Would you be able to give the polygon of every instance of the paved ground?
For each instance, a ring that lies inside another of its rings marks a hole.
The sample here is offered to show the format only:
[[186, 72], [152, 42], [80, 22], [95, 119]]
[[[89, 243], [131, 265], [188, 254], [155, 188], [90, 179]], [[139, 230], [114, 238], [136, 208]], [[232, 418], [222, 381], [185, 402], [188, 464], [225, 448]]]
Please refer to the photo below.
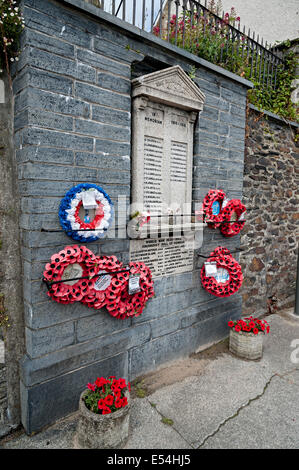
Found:
[[[263, 359], [256, 361], [241, 360], [229, 353], [227, 341], [222, 342], [208, 350], [193, 356], [185, 361], [180, 361], [159, 372], [145, 377], [138, 387], [139, 393], [144, 391], [148, 394], [143, 398], [133, 398], [130, 437], [125, 449], [230, 449], [234, 448], [243, 449], [299, 449], [299, 320], [286, 312], [279, 315], [271, 315], [266, 318], [271, 326], [271, 332], [265, 339]], [[74, 414], [51, 427], [31, 437], [20, 431], [0, 440], [0, 448], [34, 448], [69, 449], [74, 448], [78, 414]], [[167, 418], [167, 424], [161, 421]]]

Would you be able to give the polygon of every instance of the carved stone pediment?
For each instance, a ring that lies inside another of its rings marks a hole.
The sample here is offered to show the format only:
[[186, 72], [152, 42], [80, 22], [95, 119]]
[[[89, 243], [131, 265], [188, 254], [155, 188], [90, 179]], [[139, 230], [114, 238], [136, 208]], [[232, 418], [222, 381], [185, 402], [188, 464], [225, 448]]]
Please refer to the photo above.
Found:
[[187, 75], [180, 66], [174, 66], [169, 68], [142, 76], [137, 78], [132, 81], [133, 93], [133, 97], [137, 97], [143, 95], [154, 101], [181, 108], [190, 111], [201, 111], [205, 100], [205, 96], [202, 92]]

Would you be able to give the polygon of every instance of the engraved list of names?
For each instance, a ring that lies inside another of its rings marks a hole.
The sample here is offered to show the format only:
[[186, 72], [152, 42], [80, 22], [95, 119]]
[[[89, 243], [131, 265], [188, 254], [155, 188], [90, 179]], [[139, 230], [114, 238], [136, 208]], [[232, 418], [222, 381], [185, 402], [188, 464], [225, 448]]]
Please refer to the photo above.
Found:
[[[204, 95], [179, 66], [175, 66], [135, 78], [132, 82], [132, 179], [131, 194], [132, 212], [150, 211], [151, 217], [149, 223], [143, 226], [136, 239], [130, 239], [130, 261], [142, 261], [150, 267], [155, 277], [193, 270], [194, 250], [187, 247], [183, 236], [184, 226], [180, 226], [180, 232], [174, 230], [173, 220], [167, 216], [171, 214], [191, 214], [192, 194], [193, 146], [194, 124], [199, 111], [203, 109]], [[184, 218], [185, 227], [190, 231], [191, 220]], [[166, 238], [171, 232], [174, 237]]]

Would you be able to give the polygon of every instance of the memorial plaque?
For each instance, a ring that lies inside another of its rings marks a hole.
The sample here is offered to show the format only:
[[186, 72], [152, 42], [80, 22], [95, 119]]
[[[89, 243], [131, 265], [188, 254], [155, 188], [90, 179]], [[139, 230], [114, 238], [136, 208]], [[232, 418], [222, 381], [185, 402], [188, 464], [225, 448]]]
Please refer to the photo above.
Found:
[[142, 261], [151, 269], [153, 277], [155, 278], [166, 275], [181, 273], [194, 270], [193, 269], [194, 248], [186, 245], [184, 238], [167, 238], [163, 239], [155, 239], [131, 240], [130, 245], [130, 261]]
[[[192, 194], [192, 176], [194, 123], [203, 106], [204, 96], [199, 89], [179, 66], [175, 66], [133, 80], [132, 153], [132, 197], [133, 211], [150, 211], [151, 217], [150, 225], [158, 222], [157, 216], [172, 214], [191, 214]], [[188, 219], [184, 218], [186, 224]]]
[[193, 270], [194, 249], [188, 245], [182, 235], [185, 229], [190, 233], [191, 221], [194, 124], [199, 112], [202, 110], [205, 97], [180, 66], [176, 66], [140, 77], [132, 81], [133, 112], [132, 121], [132, 213], [149, 211], [151, 215], [150, 222], [138, 228], [138, 238], [148, 237], [146, 240], [130, 240], [130, 261], [142, 261], [152, 269], [154, 277], [189, 271]]

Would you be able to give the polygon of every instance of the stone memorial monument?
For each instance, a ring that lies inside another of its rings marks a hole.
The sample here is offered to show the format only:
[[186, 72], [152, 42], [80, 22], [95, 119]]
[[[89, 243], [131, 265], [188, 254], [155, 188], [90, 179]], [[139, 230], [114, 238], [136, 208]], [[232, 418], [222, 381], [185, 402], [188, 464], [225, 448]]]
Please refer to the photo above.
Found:
[[150, 212], [150, 221], [135, 230], [128, 231], [131, 238], [145, 239], [147, 240], [132, 240], [130, 248], [131, 260], [140, 259], [147, 263], [157, 275], [175, 273], [193, 269], [193, 250], [185, 248], [183, 235], [194, 230], [194, 222], [191, 217], [192, 205], [193, 138], [194, 134], [194, 124], [203, 107], [205, 96], [179, 65], [162, 70], [142, 76], [132, 81], [133, 114], [132, 123], [132, 211], [141, 213], [145, 211]]

